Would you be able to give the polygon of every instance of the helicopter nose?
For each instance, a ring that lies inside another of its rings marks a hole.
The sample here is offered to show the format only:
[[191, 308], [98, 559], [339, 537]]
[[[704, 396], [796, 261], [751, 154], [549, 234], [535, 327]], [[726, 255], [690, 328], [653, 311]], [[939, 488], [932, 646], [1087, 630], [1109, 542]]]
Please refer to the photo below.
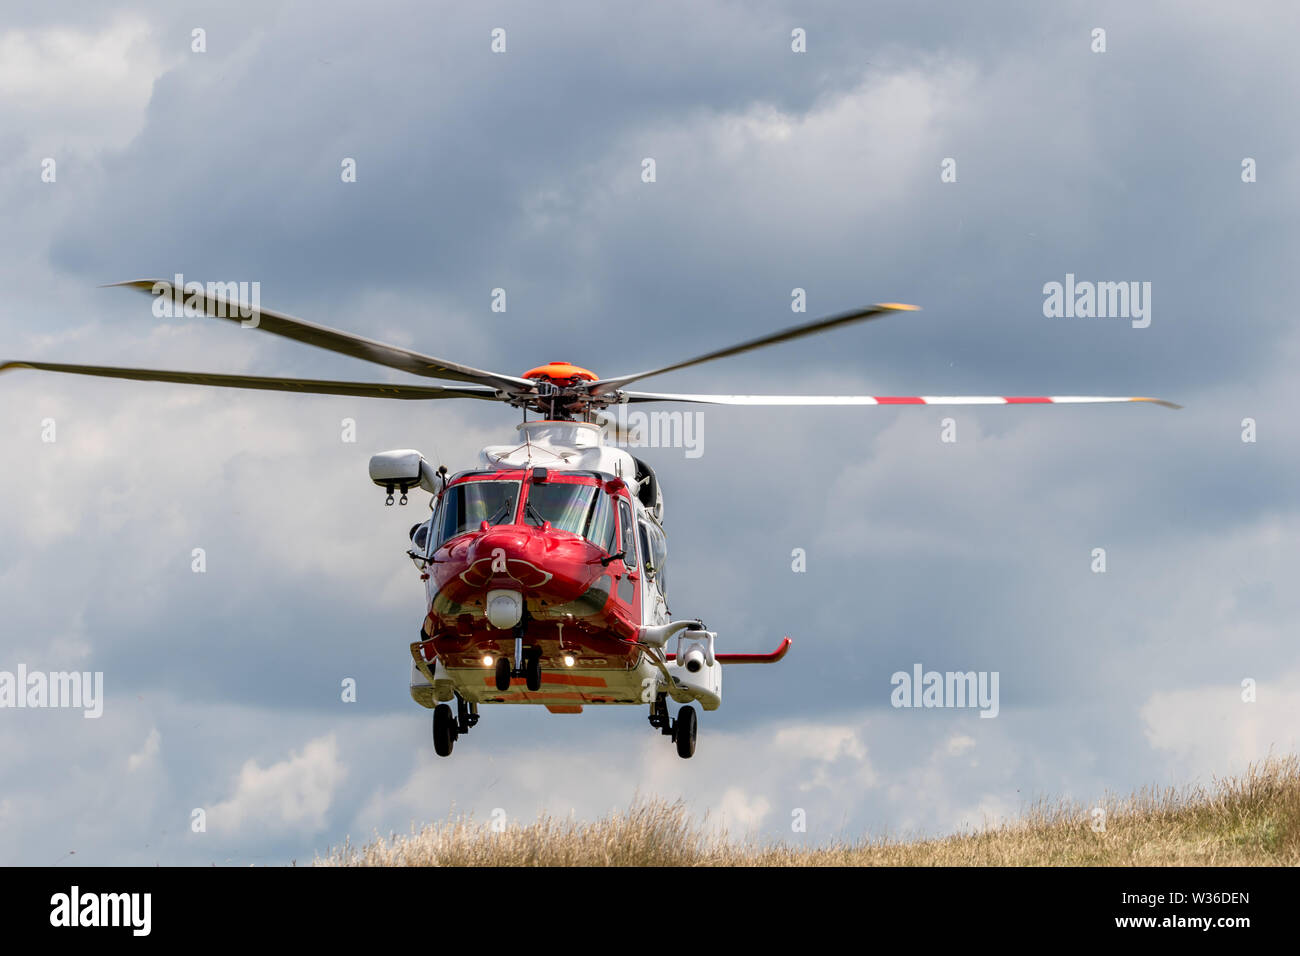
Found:
[[463, 580], [472, 586], [488, 586], [510, 589], [522, 588], [531, 589], [543, 587], [553, 576], [546, 569], [546, 541], [544, 535], [515, 526], [498, 526], [489, 529], [470, 545], [467, 554], [468, 566], [462, 576]]
[[499, 552], [508, 558], [527, 550], [530, 536], [526, 530], [517, 526], [495, 526], [487, 529], [471, 544], [469, 556], [472, 562], [485, 557], [494, 557]]

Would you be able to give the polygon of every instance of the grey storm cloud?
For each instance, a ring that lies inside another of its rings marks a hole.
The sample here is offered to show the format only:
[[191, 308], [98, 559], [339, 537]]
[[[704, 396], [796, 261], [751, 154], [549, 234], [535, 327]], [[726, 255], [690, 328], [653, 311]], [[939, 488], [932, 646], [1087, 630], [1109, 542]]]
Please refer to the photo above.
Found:
[[[404, 535], [425, 504], [387, 510], [364, 472], [371, 451], [414, 446], [456, 470], [515, 424], [510, 410], [207, 390], [14, 373], [0, 377], [0, 664], [105, 671], [105, 717], [0, 710], [0, 839], [6, 862], [51, 863], [75, 848], [79, 862], [276, 862], [452, 810], [600, 813], [641, 793], [680, 797], [734, 827], [787, 836], [791, 807], [809, 809], [809, 835], [942, 830], [1011, 812], [1035, 793], [1079, 797], [1227, 769], [1300, 735], [1300, 702], [1282, 690], [1300, 671], [1293, 648], [1297, 454], [1293, 271], [1298, 164], [1292, 5], [1261, 4], [1251, 17], [1213, 3], [1113, 4], [649, 4], [224, 4], [205, 7], [125, 3], [15, 7], [0, 28], [1, 357], [393, 381], [397, 374], [218, 323], [153, 320], [145, 298], [98, 284], [147, 276], [259, 281], [264, 306], [509, 374], [558, 358], [617, 375], [793, 323], [791, 289], [804, 288], [814, 315], [877, 300], [918, 302], [923, 311], [663, 377], [664, 391], [901, 394], [1149, 394], [1183, 403], [1178, 413], [1155, 407], [704, 409], [704, 455], [649, 449], [665, 487], [675, 613], [705, 618], [730, 648], [769, 649], [787, 632], [797, 643], [780, 667], [729, 670], [725, 708], [703, 721], [698, 757], [679, 762], [630, 707], [570, 720], [507, 708], [492, 712], [449, 762], [432, 756], [426, 716], [406, 695], [406, 655], [423, 610]], [[890, 675], [913, 665], [1001, 672], [1000, 716], [891, 709]], [[1152, 283], [1152, 323], [1045, 317], [1043, 285], [1077, 278]], [[1225, 736], [1179, 734], [1196, 711], [1225, 714]], [[1258, 711], [1235, 703], [1243, 677], [1265, 688]], [[211, 810], [209, 833], [190, 832], [193, 808]], [[489, 52], [492, 28], [507, 29], [508, 53]], [[342, 678], [357, 679], [357, 704], [339, 702]], [[40, 181], [43, 158], [58, 159], [57, 183]], [[793, 28], [807, 30], [808, 53], [790, 52]], [[1107, 29], [1107, 53], [1089, 50], [1093, 28]], [[356, 420], [358, 443], [340, 441], [341, 419]], [[508, 312], [489, 311], [495, 287], [507, 289]], [[193, 28], [206, 29], [207, 53], [189, 51]], [[640, 182], [642, 158], [656, 159], [657, 182]], [[958, 442], [940, 442], [942, 418], [954, 418]], [[1095, 547], [1107, 549], [1107, 573], [1089, 570]], [[1257, 160], [1258, 182], [1241, 182], [1243, 158]], [[191, 573], [192, 549], [205, 549], [208, 572]], [[357, 161], [356, 183], [339, 179], [345, 157]], [[1249, 416], [1260, 440], [1239, 440]]]

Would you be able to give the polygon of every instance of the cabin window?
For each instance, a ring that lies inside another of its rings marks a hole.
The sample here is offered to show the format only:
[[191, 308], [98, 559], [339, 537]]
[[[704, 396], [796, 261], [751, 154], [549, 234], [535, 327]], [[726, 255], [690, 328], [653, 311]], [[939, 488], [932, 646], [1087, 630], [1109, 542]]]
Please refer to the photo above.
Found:
[[647, 573], [655, 579], [660, 593], [666, 595], [666, 577], [665, 573], [666, 555], [666, 540], [662, 531], [657, 526], [642, 520], [639, 524], [642, 554]]
[[441, 519], [438, 540], [439, 545], [461, 534], [478, 529], [484, 520], [492, 525], [513, 523], [520, 490], [520, 481], [472, 481], [450, 486], [444, 493], [441, 508]]
[[649, 565], [653, 570], [660, 593], [666, 595], [667, 590], [666, 579], [666, 560], [667, 556], [666, 537], [658, 526], [651, 524], [646, 524], [649, 541]]
[[650, 543], [648, 527], [645, 522], [641, 521], [638, 526], [641, 550], [646, 568], [648, 574], [652, 576], [657, 569], [657, 563], [654, 561]]

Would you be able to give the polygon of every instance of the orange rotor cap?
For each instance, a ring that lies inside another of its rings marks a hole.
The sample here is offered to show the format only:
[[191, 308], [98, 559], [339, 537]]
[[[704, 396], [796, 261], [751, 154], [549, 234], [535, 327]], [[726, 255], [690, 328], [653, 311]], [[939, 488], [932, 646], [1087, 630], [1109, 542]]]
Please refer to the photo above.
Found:
[[554, 382], [569, 381], [575, 382], [580, 380], [597, 381], [599, 376], [589, 370], [564, 362], [556, 361], [530, 370], [524, 373], [522, 377], [526, 379], [547, 379]]

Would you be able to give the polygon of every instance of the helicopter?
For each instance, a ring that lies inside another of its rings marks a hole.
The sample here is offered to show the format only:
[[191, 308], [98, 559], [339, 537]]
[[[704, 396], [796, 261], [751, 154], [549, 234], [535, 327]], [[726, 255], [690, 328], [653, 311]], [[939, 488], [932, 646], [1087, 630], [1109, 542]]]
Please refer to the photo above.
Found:
[[28, 369], [133, 380], [414, 401], [460, 398], [500, 402], [520, 410], [523, 418], [512, 441], [483, 448], [474, 467], [452, 474], [411, 448], [371, 456], [368, 475], [390, 506], [418, 488], [429, 494], [430, 517], [410, 528], [407, 552], [424, 584], [427, 612], [410, 650], [410, 697], [432, 713], [433, 750], [444, 758], [479, 721], [481, 704], [543, 705], [552, 714], [578, 714], [593, 705], [647, 705], [650, 727], [671, 740], [681, 758], [693, 757], [698, 737], [697, 704], [708, 713], [722, 704], [722, 671], [730, 665], [778, 663], [792, 646], [787, 635], [771, 653], [722, 653], [701, 618], [675, 618], [668, 609], [663, 491], [654, 469], [610, 438], [609, 408], [628, 404], [665, 403], [746, 406], [980, 405], [1150, 403], [1178, 409], [1172, 402], [1146, 397], [1070, 396], [894, 396], [681, 394], [630, 390], [632, 383], [742, 353], [902, 312], [917, 311], [916, 305], [884, 303], [842, 312], [650, 370], [604, 378], [570, 362], [552, 361], [517, 376], [487, 371], [318, 325], [258, 306], [250, 324], [250, 309], [199, 283], [137, 280], [113, 284], [148, 292], [160, 304], [229, 321], [448, 385], [335, 381], [20, 361], [0, 362], [0, 372]]

